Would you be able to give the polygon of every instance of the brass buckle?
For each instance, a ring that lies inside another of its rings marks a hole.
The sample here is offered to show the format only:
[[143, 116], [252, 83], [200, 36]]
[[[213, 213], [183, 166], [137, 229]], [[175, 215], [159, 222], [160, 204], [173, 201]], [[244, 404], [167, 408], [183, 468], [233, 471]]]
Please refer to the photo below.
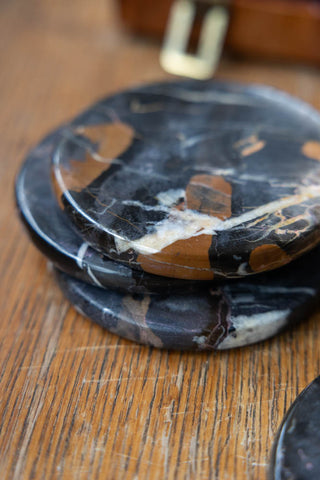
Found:
[[220, 59], [229, 20], [229, 12], [225, 2], [215, 2], [211, 0], [206, 2], [212, 4], [204, 17], [201, 30], [196, 54], [191, 54], [186, 51], [196, 15], [196, 0], [176, 0], [172, 5], [166, 30], [163, 44], [160, 56], [160, 62], [163, 68], [169, 73], [179, 75], [200, 79], [206, 79], [211, 77], [216, 69]]

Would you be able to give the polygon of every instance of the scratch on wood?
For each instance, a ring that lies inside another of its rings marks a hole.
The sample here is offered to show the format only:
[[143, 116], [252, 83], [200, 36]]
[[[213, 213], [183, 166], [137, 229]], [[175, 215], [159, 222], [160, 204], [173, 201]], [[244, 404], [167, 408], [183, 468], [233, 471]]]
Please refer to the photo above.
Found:
[[[46, 394], [46, 389], [38, 385], [34, 393], [34, 397], [28, 413], [28, 421], [25, 429], [22, 443], [18, 455], [14, 471], [13, 480], [20, 480], [24, 469], [24, 464], [26, 460], [26, 454], [38, 417], [41, 412], [44, 405]], [[60, 330], [56, 328], [54, 320], [55, 320], [57, 313], [57, 309], [55, 304], [51, 304], [44, 321], [43, 328], [51, 329], [51, 333], [47, 347], [44, 356], [42, 365], [39, 374], [39, 379], [44, 379], [46, 375], [48, 366], [51, 362], [55, 354], [56, 347], [60, 334]], [[67, 305], [64, 309], [64, 315], [67, 309]]]
[[141, 381], [153, 381], [157, 382], [159, 380], [167, 380], [175, 376], [176, 375], [166, 376], [158, 376], [146, 377], [142, 376], [138, 377], [136, 376], [124, 377], [105, 379], [100, 379], [94, 380], [96, 379], [88, 380], [84, 379], [81, 383], [97, 383], [101, 385], [103, 385], [111, 382], [128, 381], [138, 380]]
[[165, 475], [167, 475], [169, 466], [170, 448], [170, 441], [172, 425], [172, 419], [171, 419], [175, 401], [173, 400], [172, 400], [166, 412], [165, 413], [165, 425], [163, 433], [161, 437], [161, 440], [162, 452], [164, 456], [164, 467]]
[[89, 350], [109, 350], [125, 348], [126, 350], [135, 349], [141, 349], [141, 345], [98, 345], [94, 346], [84, 346], [72, 348], [56, 350], [58, 351], [55, 353], [60, 353], [73, 352]]

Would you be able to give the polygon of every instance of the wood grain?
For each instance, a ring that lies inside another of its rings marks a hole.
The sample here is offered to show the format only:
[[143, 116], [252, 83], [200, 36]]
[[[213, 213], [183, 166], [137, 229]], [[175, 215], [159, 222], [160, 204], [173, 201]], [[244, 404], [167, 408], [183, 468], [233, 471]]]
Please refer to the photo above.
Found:
[[[44, 259], [31, 244], [18, 221], [13, 200], [13, 179], [26, 152], [48, 131], [104, 94], [144, 81], [167, 78], [158, 65], [158, 46], [131, 38], [120, 28], [113, 2], [104, 0], [55, 0], [0, 0], [0, 7], [0, 159], [0, 182], [2, 198], [0, 209], [1, 314], [0, 319], [0, 470], [2, 479], [127, 479], [131, 480], [184, 479], [265, 479], [274, 435], [285, 412], [298, 393], [318, 374], [320, 365], [319, 315], [270, 341], [250, 347], [228, 352], [207, 354], [173, 353], [139, 346], [107, 333], [76, 313], [56, 286]], [[264, 82], [286, 90], [311, 102], [320, 109], [319, 71], [254, 63], [238, 63], [224, 59], [217, 76], [247, 82]]]

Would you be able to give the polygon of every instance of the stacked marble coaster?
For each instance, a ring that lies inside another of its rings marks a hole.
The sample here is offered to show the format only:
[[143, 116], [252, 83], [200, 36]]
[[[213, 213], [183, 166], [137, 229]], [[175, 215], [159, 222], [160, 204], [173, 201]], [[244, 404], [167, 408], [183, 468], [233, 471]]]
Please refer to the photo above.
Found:
[[268, 338], [295, 321], [306, 318], [316, 306], [320, 287], [318, 268], [320, 258], [319, 235], [320, 213], [320, 114], [300, 101], [270, 88], [217, 82], [180, 81], [154, 84], [126, 91], [100, 101], [70, 122], [57, 129], [29, 153], [16, 180], [16, 198], [21, 217], [34, 243], [56, 267], [56, 277], [63, 292], [79, 311], [112, 332], [138, 342], [165, 348], [204, 350], [238, 347]]

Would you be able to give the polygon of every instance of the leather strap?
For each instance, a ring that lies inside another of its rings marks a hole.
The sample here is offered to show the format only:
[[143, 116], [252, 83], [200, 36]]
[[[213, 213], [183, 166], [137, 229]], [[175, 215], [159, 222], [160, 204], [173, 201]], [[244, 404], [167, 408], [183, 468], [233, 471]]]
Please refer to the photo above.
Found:
[[[225, 45], [227, 49], [237, 54], [262, 58], [284, 59], [311, 63], [320, 65], [320, 0], [233, 0], [230, 7], [231, 11], [230, 22]], [[158, 37], [162, 37], [164, 32], [173, 0], [118, 0], [123, 21], [133, 31], [140, 34]], [[192, 38], [197, 38], [198, 30], [197, 25]]]

